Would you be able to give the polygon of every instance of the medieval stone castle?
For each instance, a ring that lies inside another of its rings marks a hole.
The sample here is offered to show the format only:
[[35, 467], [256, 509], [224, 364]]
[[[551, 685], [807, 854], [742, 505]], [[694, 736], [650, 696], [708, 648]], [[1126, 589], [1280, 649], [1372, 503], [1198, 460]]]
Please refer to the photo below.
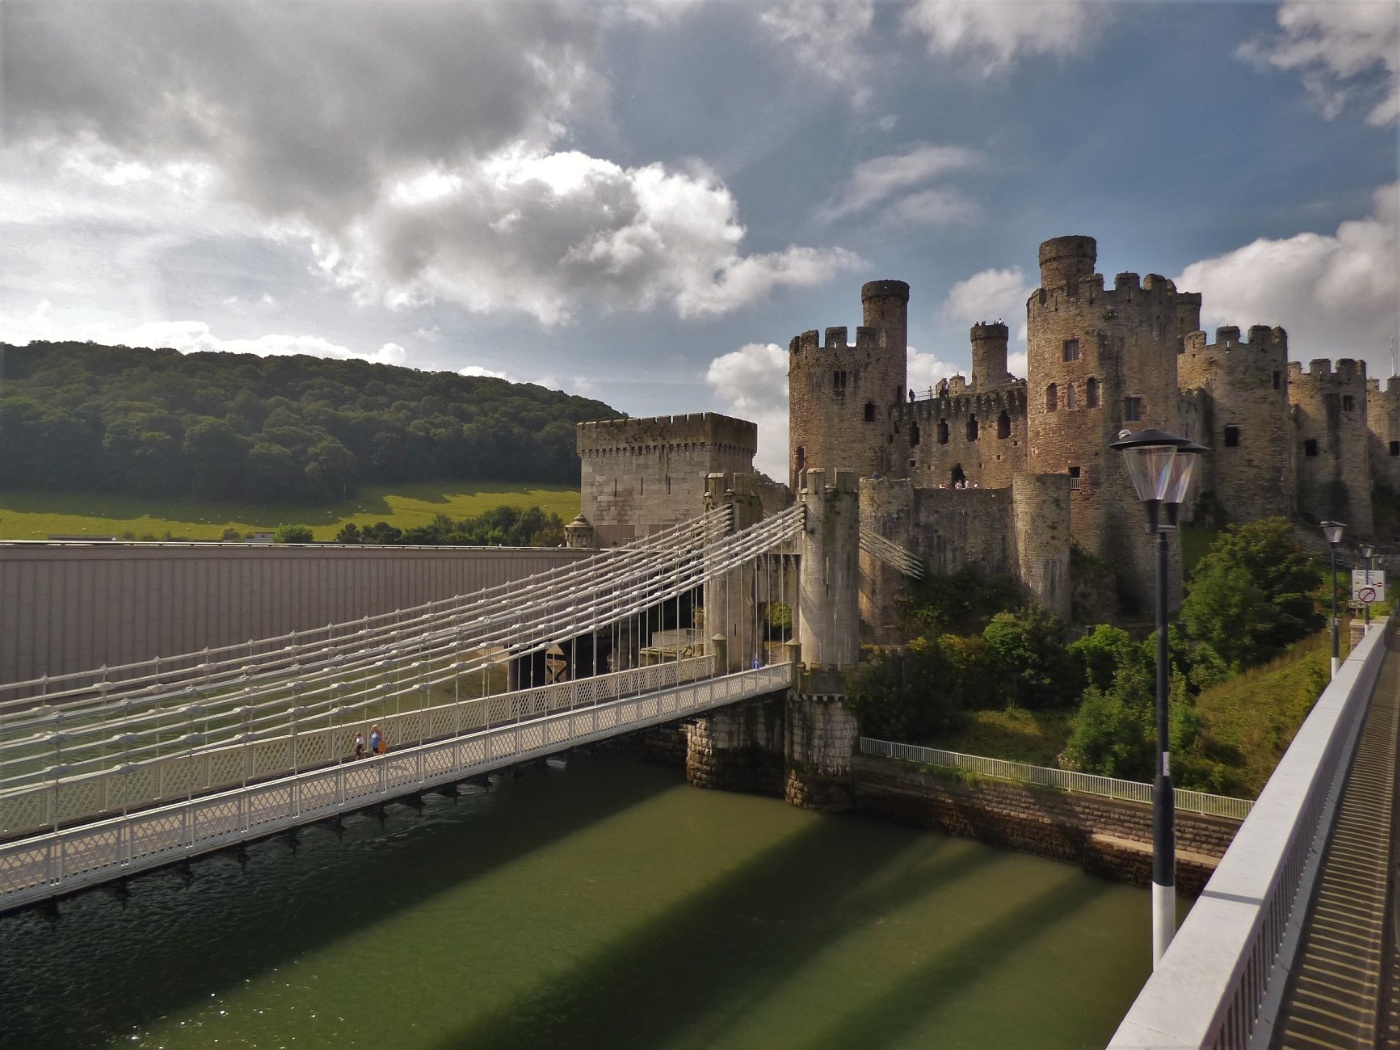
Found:
[[[780, 508], [804, 483], [808, 469], [846, 469], [860, 474], [861, 525], [921, 555], [935, 572], [951, 572], [968, 563], [1017, 576], [1035, 598], [1062, 616], [1070, 613], [1070, 545], [1077, 545], [1112, 567], [1127, 605], [1144, 602], [1154, 586], [1152, 552], [1122, 456], [1108, 447], [1121, 431], [1152, 427], [1187, 436], [1208, 447], [1183, 514], [1186, 521], [1214, 526], [1278, 515], [1309, 521], [1341, 519], [1358, 538], [1372, 534], [1372, 479], [1400, 490], [1400, 380], [1368, 381], [1363, 360], [1312, 360], [1307, 371], [1288, 361], [1287, 333], [1278, 327], [1219, 328], [1213, 341], [1200, 329], [1201, 295], [1182, 291], [1158, 274], [1118, 273], [1111, 288], [1095, 270], [1096, 242], [1070, 235], [1040, 245], [1040, 286], [1027, 301], [1027, 379], [1016, 379], [1007, 372], [1008, 327], [1000, 322], [973, 325], [971, 377], [954, 376], [924, 394], [908, 389], [906, 329], [909, 285], [897, 280], [872, 281], [862, 287], [863, 321], [851, 342], [845, 326], [801, 333], [789, 345], [789, 487], [756, 483], [764, 508]], [[713, 414], [581, 424], [583, 513], [571, 528], [570, 543], [615, 543], [699, 513], [705, 473], [750, 473], [757, 442], [754, 424]], [[863, 567], [862, 618], [866, 636], [879, 640], [892, 629], [899, 580], [871, 558]]]

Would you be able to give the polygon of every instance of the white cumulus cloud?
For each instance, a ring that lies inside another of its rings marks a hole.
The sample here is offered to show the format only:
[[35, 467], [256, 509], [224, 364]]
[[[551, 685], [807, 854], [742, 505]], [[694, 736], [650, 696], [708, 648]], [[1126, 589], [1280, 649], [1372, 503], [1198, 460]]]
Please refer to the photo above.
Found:
[[1179, 288], [1203, 293], [1202, 322], [1208, 329], [1225, 324], [1246, 328], [1253, 324], [1282, 325], [1289, 333], [1290, 356], [1295, 359], [1354, 357], [1367, 359], [1372, 376], [1390, 374], [1390, 349], [1397, 332], [1397, 312], [1400, 308], [1400, 280], [1397, 275], [1397, 223], [1400, 219], [1400, 186], [1399, 182], [1375, 190], [1371, 215], [1344, 222], [1331, 234], [1304, 232], [1285, 239], [1262, 238], [1231, 252], [1191, 264], [1175, 279]]
[[777, 345], [752, 343], [713, 359], [706, 372], [706, 379], [724, 413], [754, 421], [758, 426], [758, 452], [754, 461], [757, 468], [775, 479], [786, 480], [788, 467], [788, 350]]
[[923, 353], [910, 346], [907, 351], [908, 386], [918, 395], [925, 395], [934, 389], [941, 380], [948, 378], [957, 373], [958, 369], [952, 364], [942, 361], [933, 354]]
[[1366, 122], [1379, 127], [1400, 121], [1400, 5], [1383, 2], [1348, 2], [1308, 0], [1285, 0], [1277, 13], [1279, 32], [1270, 38], [1251, 41], [1239, 48], [1238, 55], [1256, 65], [1299, 71], [1306, 89], [1329, 118], [1337, 115], [1355, 98], [1370, 106]]
[[918, 0], [904, 15], [905, 28], [925, 37], [930, 54], [959, 57], [971, 70], [988, 77], [1004, 71], [1022, 57], [1040, 55], [1064, 57], [1080, 54], [1099, 38], [1110, 16], [1109, 5], [1088, 0], [1018, 0], [1012, 3], [995, 0]]
[[397, 306], [435, 299], [450, 300], [478, 312], [510, 310], [528, 313], [547, 325], [567, 321], [580, 309], [646, 309], [664, 303], [682, 317], [719, 314], [763, 297], [776, 285], [815, 285], [861, 263], [849, 250], [791, 246], [778, 252], [745, 254], [739, 248], [745, 235], [733, 194], [708, 170], [672, 171], [657, 163], [631, 169], [577, 152], [528, 152], [511, 150], [480, 164], [409, 181], [410, 187], [432, 186], [431, 192], [401, 191], [386, 199], [346, 238], [321, 240], [322, 267], [343, 284]]
[[[1002, 321], [1010, 328], [1010, 343], [1024, 345], [1026, 338], [1026, 301], [1035, 289], [1027, 280], [1020, 266], [1004, 269], [987, 269], [957, 283], [951, 288], [942, 308], [944, 315], [950, 319], [968, 324]], [[1024, 375], [1024, 354], [1020, 354], [1020, 370], [1011, 366], [1013, 374]]]
[[783, 0], [760, 13], [759, 20], [777, 42], [791, 48], [790, 62], [806, 74], [848, 86], [852, 92], [852, 102], [858, 109], [867, 104], [871, 93], [865, 79], [870, 63], [862, 45], [873, 20], [873, 0]]

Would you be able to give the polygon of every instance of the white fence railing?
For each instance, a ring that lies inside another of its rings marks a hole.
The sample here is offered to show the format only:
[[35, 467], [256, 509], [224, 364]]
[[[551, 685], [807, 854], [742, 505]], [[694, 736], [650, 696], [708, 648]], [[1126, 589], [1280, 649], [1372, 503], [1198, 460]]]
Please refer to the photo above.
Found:
[[[859, 743], [862, 753], [913, 762], [930, 766], [959, 769], [991, 778], [1050, 787], [1120, 800], [1151, 804], [1152, 784], [1026, 764], [862, 737]], [[1247, 817], [1254, 803], [1249, 800], [1179, 789], [1174, 792], [1176, 811], [1240, 819]]]
[[1355, 748], [1357, 734], [1386, 654], [1385, 626], [1371, 631], [1352, 651], [1303, 724], [1211, 878], [1109, 1044], [1115, 1050], [1137, 1050], [1148, 1047], [1205, 1047], [1242, 1048], [1267, 1045], [1284, 993], [1316, 875]]
[[[190, 798], [351, 759], [356, 731], [369, 735], [365, 719], [327, 727], [324, 716], [285, 728], [281, 735], [137, 762], [127, 762], [98, 771], [0, 792], [0, 836], [13, 837], [175, 800]], [[561, 711], [582, 708], [711, 677], [714, 657], [704, 656], [376, 717], [391, 748], [443, 739]]]
[[793, 665], [774, 665], [573, 710], [333, 766], [0, 845], [0, 911], [266, 835], [566, 749], [791, 686]]

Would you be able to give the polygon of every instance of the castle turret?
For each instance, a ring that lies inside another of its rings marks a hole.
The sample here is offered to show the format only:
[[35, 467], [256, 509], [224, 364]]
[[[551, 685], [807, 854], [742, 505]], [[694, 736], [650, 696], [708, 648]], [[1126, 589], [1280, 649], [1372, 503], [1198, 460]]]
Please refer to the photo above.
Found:
[[[1181, 432], [1177, 361], [1180, 344], [1179, 296], [1172, 282], [1156, 274], [1118, 273], [1111, 290], [1094, 270], [1096, 247], [1093, 238], [1077, 236], [1049, 240], [1040, 246], [1042, 285], [1028, 300], [1027, 471], [1032, 474], [1068, 473], [1071, 480], [1072, 539], [1113, 566], [1127, 595], [1146, 608], [1155, 587], [1155, 566], [1150, 543], [1124, 541], [1141, 535], [1143, 517], [1121, 455], [1107, 450], [1122, 429], [1154, 427], [1173, 433]], [[1181, 583], [1177, 569], [1174, 590]]]
[[1228, 521], [1242, 523], [1267, 517], [1292, 515], [1297, 504], [1292, 427], [1288, 410], [1287, 337], [1283, 329], [1254, 324], [1243, 341], [1237, 326], [1220, 327], [1212, 344], [1202, 330], [1187, 334], [1178, 364], [1179, 382], [1183, 394], [1185, 434], [1213, 450], [1199, 465], [1196, 503], [1189, 518], [1218, 528]]
[[795, 488], [801, 471], [814, 468], [854, 470], [859, 474], [887, 473], [900, 467], [891, 454], [894, 408], [904, 400], [907, 387], [906, 357], [908, 284], [897, 279], [868, 282], [862, 289], [865, 325], [857, 329], [854, 344], [849, 343], [846, 327], [827, 328], [822, 342], [814, 329], [792, 339], [789, 358], [790, 436], [790, 482]]
[[1003, 322], [979, 323], [971, 327], [972, 369], [971, 382], [973, 390], [984, 391], [1004, 388], [1012, 385], [1013, 379], [1007, 370], [1009, 329]]
[[1376, 483], [1384, 486], [1393, 492], [1400, 493], [1400, 377], [1391, 376], [1382, 390], [1380, 380], [1370, 379], [1367, 384], [1368, 391], [1367, 420], [1370, 433], [1370, 461]]
[[1338, 359], [1335, 372], [1328, 359], [1315, 359], [1305, 374], [1296, 362], [1288, 363], [1288, 397], [1293, 410], [1296, 443], [1299, 512], [1315, 520], [1336, 519], [1349, 525], [1351, 535], [1364, 537], [1372, 535], [1367, 379], [1364, 360]]

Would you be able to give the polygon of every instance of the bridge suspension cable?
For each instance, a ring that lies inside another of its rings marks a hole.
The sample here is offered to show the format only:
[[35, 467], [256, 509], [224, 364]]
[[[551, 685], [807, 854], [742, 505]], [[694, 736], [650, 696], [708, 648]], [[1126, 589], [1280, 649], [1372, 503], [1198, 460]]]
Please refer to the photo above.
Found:
[[799, 505], [738, 534], [725, 535], [729, 514], [726, 508], [560, 570], [403, 612], [394, 621], [381, 617], [332, 626], [325, 640], [275, 647], [284, 637], [253, 644], [256, 655], [242, 653], [169, 672], [169, 680], [102, 683], [70, 692], [71, 701], [55, 706], [63, 694], [45, 696], [43, 706], [22, 709], [12, 700], [0, 714], [0, 791], [105, 770], [115, 759], [127, 764], [297, 733], [297, 726], [346, 724], [414, 697], [427, 708], [434, 690], [450, 689], [449, 701], [461, 700], [461, 683], [480, 672], [489, 695], [489, 673], [505, 660], [525, 657], [629, 619], [775, 549], [799, 530], [802, 510]]

